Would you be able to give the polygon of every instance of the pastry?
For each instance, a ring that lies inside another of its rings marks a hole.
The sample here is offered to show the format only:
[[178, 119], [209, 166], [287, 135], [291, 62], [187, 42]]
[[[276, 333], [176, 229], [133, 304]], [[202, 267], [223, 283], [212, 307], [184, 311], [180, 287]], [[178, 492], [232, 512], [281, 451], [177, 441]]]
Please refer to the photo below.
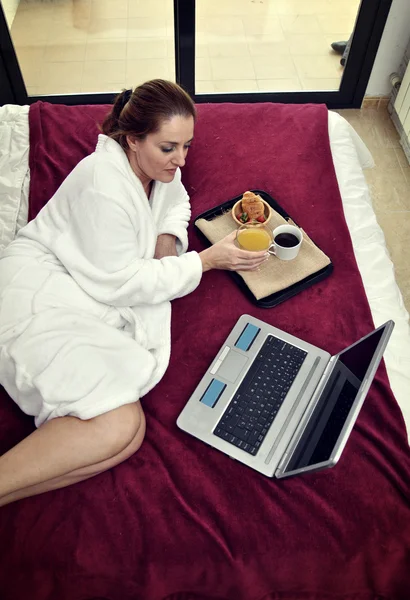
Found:
[[262, 199], [257, 195], [250, 191], [246, 191], [243, 195], [242, 201], [241, 203], [242, 207], [242, 211], [247, 214], [249, 220], [257, 220], [264, 216], [264, 205]]

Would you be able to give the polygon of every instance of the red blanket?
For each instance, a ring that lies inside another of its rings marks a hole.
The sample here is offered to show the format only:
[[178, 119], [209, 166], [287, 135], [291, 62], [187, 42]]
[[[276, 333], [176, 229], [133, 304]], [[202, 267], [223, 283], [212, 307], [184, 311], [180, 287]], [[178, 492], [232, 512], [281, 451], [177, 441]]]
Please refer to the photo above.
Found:
[[[329, 147], [325, 106], [257, 105], [200, 105], [194, 143], [183, 175], [195, 215], [252, 187], [267, 190], [303, 226], [334, 263], [334, 275], [272, 310], [255, 309], [225, 272], [207, 272], [195, 293], [173, 302], [172, 355], [168, 371], [159, 385], [141, 401], [147, 416], [147, 435], [140, 452], [113, 470], [75, 486], [15, 503], [0, 510], [0, 599], [5, 600], [316, 600], [407, 600], [410, 596], [409, 454], [403, 420], [382, 364], [341, 459], [334, 469], [281, 481], [262, 476], [177, 429], [176, 418], [238, 317], [246, 311], [334, 354], [374, 328], [345, 220]], [[30, 109], [31, 218], [41, 208], [74, 165], [95, 147], [98, 124], [107, 107], [67, 107], [36, 103]], [[32, 423], [3, 392], [0, 407], [0, 452], [4, 452], [33, 429]], [[190, 248], [201, 250], [201, 243], [190, 226]]]

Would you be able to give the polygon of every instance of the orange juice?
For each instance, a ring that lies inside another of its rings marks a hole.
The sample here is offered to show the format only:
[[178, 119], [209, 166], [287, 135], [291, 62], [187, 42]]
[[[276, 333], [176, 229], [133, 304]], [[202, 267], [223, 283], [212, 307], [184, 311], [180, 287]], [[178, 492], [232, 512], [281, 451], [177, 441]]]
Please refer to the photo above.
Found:
[[260, 251], [267, 250], [272, 242], [272, 238], [268, 231], [264, 229], [257, 227], [248, 227], [250, 228], [239, 229], [237, 235], [237, 241], [241, 248], [245, 250], [252, 251]]

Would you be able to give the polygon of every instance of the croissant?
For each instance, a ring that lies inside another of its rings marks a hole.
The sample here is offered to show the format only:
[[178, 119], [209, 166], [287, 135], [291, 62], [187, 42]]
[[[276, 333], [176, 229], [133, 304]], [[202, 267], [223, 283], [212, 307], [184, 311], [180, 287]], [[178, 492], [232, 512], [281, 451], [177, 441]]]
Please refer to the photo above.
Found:
[[255, 220], [264, 215], [264, 205], [260, 197], [252, 192], [247, 191], [243, 194], [242, 203], [242, 210], [248, 214], [249, 220]]

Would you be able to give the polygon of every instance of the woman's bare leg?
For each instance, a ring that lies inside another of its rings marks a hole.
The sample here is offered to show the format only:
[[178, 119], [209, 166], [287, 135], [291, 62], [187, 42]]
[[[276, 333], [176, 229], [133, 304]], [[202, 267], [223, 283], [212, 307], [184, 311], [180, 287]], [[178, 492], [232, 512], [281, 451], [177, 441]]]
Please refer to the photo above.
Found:
[[145, 427], [139, 430], [134, 439], [124, 450], [114, 457], [105, 461], [72, 472], [45, 482], [18, 490], [0, 498], [0, 507], [20, 499], [68, 486], [93, 477], [119, 464], [134, 454], [138, 450], [142, 443], [145, 431]]
[[74, 417], [65, 417], [54, 419], [44, 424], [0, 458], [0, 507], [19, 499], [69, 485], [96, 475], [118, 464], [136, 452], [142, 443], [145, 432], [145, 418], [140, 403], [139, 402], [123, 406], [87, 421], [83, 421]]

